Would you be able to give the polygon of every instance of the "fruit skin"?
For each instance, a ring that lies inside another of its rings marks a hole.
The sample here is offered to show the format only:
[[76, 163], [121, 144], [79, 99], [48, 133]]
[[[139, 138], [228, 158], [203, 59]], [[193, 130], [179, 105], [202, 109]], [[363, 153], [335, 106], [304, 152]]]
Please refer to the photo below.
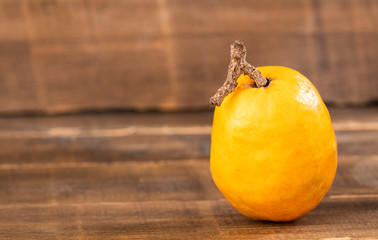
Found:
[[308, 79], [298, 72], [289, 68], [277, 66], [258, 67], [264, 77], [272, 79], [268, 87], [256, 88], [247, 88], [254, 81], [246, 75], [241, 75], [238, 79], [238, 87], [224, 99], [220, 107], [216, 107], [213, 121], [210, 166], [214, 182], [225, 197], [238, 211], [251, 218], [258, 220], [283, 221], [292, 221], [302, 216], [316, 207], [332, 185], [337, 167], [337, 144], [329, 113], [318, 92]]

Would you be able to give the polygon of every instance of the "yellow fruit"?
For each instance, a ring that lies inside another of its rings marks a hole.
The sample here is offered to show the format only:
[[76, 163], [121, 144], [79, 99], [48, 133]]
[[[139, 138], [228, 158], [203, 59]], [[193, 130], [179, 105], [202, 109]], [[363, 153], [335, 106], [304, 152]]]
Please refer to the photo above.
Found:
[[227, 200], [241, 213], [256, 220], [290, 221], [298, 218], [315, 208], [331, 187], [337, 169], [337, 146], [334, 132], [328, 111], [316, 89], [307, 78], [298, 72], [289, 68], [276, 66], [258, 67], [264, 77], [272, 80], [267, 87], [254, 88], [250, 87], [253, 81], [248, 75], [241, 75], [238, 79], [238, 87], [224, 99], [221, 105], [215, 109], [212, 132], [211, 157], [211, 172], [215, 183]]

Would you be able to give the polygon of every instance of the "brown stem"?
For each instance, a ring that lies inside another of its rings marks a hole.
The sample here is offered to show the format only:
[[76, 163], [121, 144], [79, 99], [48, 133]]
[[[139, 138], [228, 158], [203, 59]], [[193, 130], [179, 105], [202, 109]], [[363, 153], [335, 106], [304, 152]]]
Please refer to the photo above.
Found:
[[229, 93], [233, 92], [237, 85], [237, 78], [243, 73], [249, 75], [253, 79], [255, 83], [255, 87], [263, 87], [267, 86], [268, 82], [266, 78], [262, 76], [261, 72], [259, 71], [253, 66], [246, 61], [246, 55], [247, 51], [244, 45], [241, 41], [235, 41], [235, 43], [231, 45], [231, 57], [230, 64], [228, 68], [228, 72], [227, 77], [222, 87], [218, 89], [214, 96], [210, 100], [212, 105], [220, 106], [223, 100]]

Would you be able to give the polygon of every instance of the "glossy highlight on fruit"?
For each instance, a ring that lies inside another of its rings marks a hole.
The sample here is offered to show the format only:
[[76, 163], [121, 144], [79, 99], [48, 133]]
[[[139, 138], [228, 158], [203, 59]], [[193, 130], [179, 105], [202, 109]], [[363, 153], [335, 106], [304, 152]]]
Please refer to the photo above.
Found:
[[269, 79], [269, 86], [259, 88], [253, 87], [253, 80], [247, 75], [241, 74], [237, 81], [238, 85], [234, 91], [225, 97], [221, 105], [215, 108], [211, 140], [211, 155], [210, 159], [211, 171], [215, 184], [230, 203], [243, 214], [256, 220], [287, 221], [295, 220], [315, 208], [331, 187], [337, 169], [337, 144], [329, 113], [317, 90], [307, 78], [293, 69], [277, 66], [258, 67], [264, 77]]

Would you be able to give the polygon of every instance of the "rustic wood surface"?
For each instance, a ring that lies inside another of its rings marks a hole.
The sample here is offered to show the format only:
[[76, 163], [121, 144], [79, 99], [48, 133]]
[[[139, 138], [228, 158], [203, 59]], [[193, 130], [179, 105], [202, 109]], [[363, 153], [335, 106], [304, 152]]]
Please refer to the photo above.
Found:
[[210, 137], [212, 114], [208, 112], [199, 113], [145, 114], [97, 114], [45, 117], [0, 117], [0, 239], [254, 239], [349, 239], [353, 238], [378, 239], [378, 108], [359, 109], [330, 109], [338, 141], [339, 165], [335, 181], [330, 191], [317, 208], [298, 220], [288, 223], [275, 223], [250, 220], [234, 210], [218, 191], [213, 183], [209, 170]]
[[46, 112], [51, 113], [111, 109], [131, 109], [140, 110], [153, 109], [166, 110], [207, 109], [209, 98], [224, 81], [229, 61], [229, 45], [237, 39], [245, 41], [248, 51], [248, 61], [256, 66], [269, 65], [281, 65], [294, 68], [311, 78], [326, 102], [338, 104], [361, 104], [378, 100], [378, 67], [378, 0], [309, 0], [287, 0], [283, 1], [267, 0], [227, 0], [223, 1], [207, 0], [142, 0], [0, 0], [0, 113], [35, 112]]

